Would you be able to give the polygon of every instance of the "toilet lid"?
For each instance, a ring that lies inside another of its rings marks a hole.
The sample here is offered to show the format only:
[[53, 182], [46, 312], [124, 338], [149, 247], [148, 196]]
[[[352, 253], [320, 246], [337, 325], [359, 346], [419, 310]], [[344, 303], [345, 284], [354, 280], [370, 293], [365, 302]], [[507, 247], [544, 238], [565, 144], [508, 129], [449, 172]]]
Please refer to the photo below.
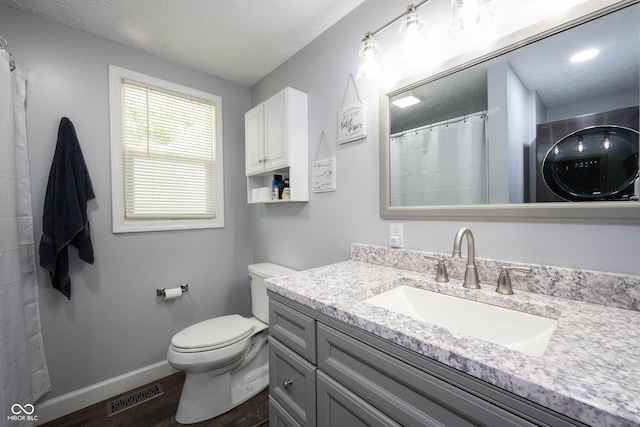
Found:
[[214, 318], [200, 322], [185, 329], [173, 336], [171, 343], [175, 348], [182, 349], [203, 349], [210, 350], [228, 346], [249, 337], [252, 333], [255, 326], [248, 319], [236, 314]]

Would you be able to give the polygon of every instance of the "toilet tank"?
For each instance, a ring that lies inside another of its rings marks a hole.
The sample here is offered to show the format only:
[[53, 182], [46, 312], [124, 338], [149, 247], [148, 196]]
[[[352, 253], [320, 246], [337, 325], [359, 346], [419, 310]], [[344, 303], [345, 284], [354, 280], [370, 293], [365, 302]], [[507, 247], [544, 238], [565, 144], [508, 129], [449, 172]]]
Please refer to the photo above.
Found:
[[251, 280], [251, 288], [252, 312], [255, 317], [266, 323], [269, 321], [268, 314], [268, 304], [267, 289], [264, 280], [273, 277], [291, 274], [297, 271], [286, 267], [271, 263], [260, 263], [254, 264], [248, 266]]

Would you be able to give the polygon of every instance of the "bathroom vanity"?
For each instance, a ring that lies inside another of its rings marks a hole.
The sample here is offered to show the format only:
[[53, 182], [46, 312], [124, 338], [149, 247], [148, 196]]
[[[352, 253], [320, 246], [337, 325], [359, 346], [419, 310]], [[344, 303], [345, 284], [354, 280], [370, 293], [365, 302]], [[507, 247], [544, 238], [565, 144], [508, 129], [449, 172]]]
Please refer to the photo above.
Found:
[[[637, 298], [640, 288], [639, 277], [531, 265], [532, 273], [512, 275], [514, 295], [502, 295], [493, 291], [503, 262], [477, 259], [481, 289], [469, 290], [462, 287], [465, 260], [444, 256], [449, 271], [450, 283], [435, 282], [435, 264], [425, 258], [423, 252], [353, 244], [351, 260], [268, 280], [270, 300], [270, 414], [272, 426], [369, 425], [373, 426], [472, 425], [503, 426], [640, 425], [640, 321]], [[416, 319], [408, 314], [374, 305], [364, 300], [402, 285], [555, 319], [557, 323], [542, 356], [536, 356]]]

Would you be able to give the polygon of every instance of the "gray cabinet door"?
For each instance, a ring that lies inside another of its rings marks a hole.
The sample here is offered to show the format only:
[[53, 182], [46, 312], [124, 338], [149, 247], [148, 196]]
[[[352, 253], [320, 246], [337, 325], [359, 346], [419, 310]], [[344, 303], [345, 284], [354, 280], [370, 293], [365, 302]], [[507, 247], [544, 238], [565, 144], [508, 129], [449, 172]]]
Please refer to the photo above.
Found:
[[276, 338], [285, 345], [295, 351], [309, 361], [314, 364], [316, 363], [316, 320], [270, 298], [269, 309], [269, 321], [270, 335]]
[[269, 427], [301, 427], [300, 424], [295, 421], [292, 416], [287, 413], [275, 400], [271, 395], [269, 398]]
[[316, 427], [316, 367], [315, 367], [272, 337], [269, 344], [269, 392], [276, 402], [301, 425], [305, 427]]
[[401, 427], [401, 426], [357, 396], [327, 375], [320, 371], [317, 371], [317, 425], [323, 427], [340, 427], [344, 426], [355, 427]]
[[322, 324], [318, 324], [318, 368], [334, 378], [339, 378], [341, 383], [380, 410], [387, 414], [402, 425], [413, 426], [505, 426], [520, 427], [537, 425], [489, 403], [417, 368], [402, 362], [389, 355]]

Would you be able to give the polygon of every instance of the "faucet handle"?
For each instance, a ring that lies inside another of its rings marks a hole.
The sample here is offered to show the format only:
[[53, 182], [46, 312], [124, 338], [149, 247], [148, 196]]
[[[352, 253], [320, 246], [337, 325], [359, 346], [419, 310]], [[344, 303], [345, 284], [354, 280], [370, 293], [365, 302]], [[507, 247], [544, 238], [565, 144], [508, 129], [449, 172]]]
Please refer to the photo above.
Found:
[[432, 260], [437, 261], [437, 269], [435, 281], [439, 282], [449, 282], [446, 266], [444, 263], [444, 258], [442, 257], [426, 255], [422, 255], [426, 258]]
[[497, 283], [496, 292], [507, 295], [511, 295], [514, 293], [512, 289], [511, 280], [509, 275], [509, 271], [517, 271], [529, 273], [533, 270], [529, 267], [509, 266], [502, 265], [500, 272]]

